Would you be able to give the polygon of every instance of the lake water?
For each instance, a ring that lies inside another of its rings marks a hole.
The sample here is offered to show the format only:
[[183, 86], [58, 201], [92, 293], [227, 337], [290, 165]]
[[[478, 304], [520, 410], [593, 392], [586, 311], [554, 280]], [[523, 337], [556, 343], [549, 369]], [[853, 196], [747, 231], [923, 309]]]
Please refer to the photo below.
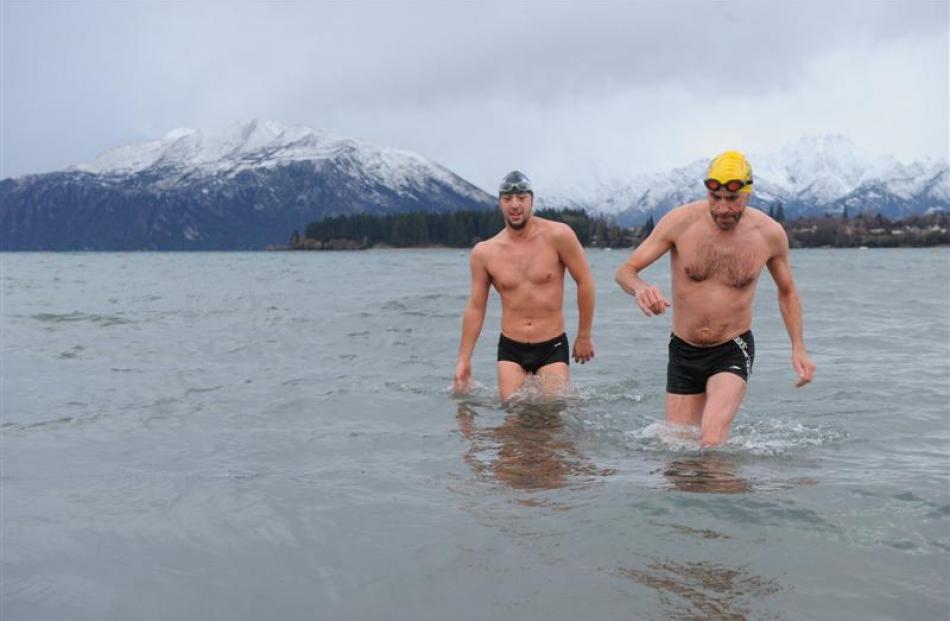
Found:
[[[594, 362], [572, 368], [576, 391], [557, 403], [539, 403], [529, 396], [507, 410], [497, 402], [494, 360], [500, 310], [494, 293], [472, 368], [482, 387], [465, 399], [452, 398], [449, 388], [468, 285], [467, 253], [453, 250], [384, 250], [353, 253], [2, 254], [2, 542], [2, 618], [6, 620], [297, 619], [830, 619], [947, 619], [950, 603], [950, 250], [794, 250], [791, 262], [805, 306], [806, 343], [818, 368], [814, 384], [795, 390], [787, 339], [767, 272], [755, 301], [756, 370], [726, 449], [704, 455], [662, 426], [669, 315], [647, 320], [611, 279], [627, 251], [588, 251], [598, 286]], [[668, 261], [663, 259], [646, 276], [669, 291]], [[570, 337], [577, 326], [573, 284], [566, 293]]]

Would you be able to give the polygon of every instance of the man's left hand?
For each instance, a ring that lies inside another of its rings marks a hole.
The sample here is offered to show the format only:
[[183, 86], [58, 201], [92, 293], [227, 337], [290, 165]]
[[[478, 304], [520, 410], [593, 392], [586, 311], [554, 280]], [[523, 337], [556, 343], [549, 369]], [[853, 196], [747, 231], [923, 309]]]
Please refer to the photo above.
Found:
[[583, 364], [594, 358], [594, 347], [591, 337], [578, 337], [575, 341], [573, 349], [573, 358], [575, 362]]
[[809, 383], [813, 380], [815, 369], [815, 365], [813, 364], [804, 350], [793, 350], [792, 359], [793, 367], [798, 375], [798, 381], [795, 387], [801, 387]]

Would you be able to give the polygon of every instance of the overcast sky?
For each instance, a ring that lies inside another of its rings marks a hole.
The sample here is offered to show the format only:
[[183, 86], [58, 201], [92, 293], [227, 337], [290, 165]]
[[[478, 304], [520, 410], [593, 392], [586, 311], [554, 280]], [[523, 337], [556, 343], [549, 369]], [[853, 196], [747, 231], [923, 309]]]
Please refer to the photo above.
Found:
[[769, 153], [805, 134], [843, 133], [868, 153], [892, 154], [903, 160], [948, 156], [948, 4], [945, 0], [897, 2], [854, 1], [718, 2], [349, 2], [159, 2], [2, 0], [2, 137], [0, 177], [48, 171], [91, 160], [110, 147], [157, 138], [176, 127], [219, 128], [232, 122], [259, 118], [299, 124], [419, 152], [489, 190], [506, 171], [517, 167], [552, 189], [666, 169], [730, 148]]

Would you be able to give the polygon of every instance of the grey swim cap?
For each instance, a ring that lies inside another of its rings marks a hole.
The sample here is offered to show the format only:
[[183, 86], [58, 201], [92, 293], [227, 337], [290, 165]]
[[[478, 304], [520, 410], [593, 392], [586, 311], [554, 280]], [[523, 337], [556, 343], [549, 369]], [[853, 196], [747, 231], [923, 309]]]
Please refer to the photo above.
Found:
[[518, 193], [530, 193], [533, 197], [533, 192], [530, 179], [523, 173], [519, 171], [513, 171], [504, 177], [499, 186], [499, 195]]

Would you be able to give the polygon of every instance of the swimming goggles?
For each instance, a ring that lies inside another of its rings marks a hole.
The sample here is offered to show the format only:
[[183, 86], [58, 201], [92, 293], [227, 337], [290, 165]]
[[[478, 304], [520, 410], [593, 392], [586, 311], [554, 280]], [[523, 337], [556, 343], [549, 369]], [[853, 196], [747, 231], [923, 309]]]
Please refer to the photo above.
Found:
[[751, 185], [753, 182], [751, 178], [747, 181], [735, 179], [722, 183], [716, 179], [712, 178], [708, 178], [704, 182], [705, 187], [710, 191], [714, 192], [723, 189], [729, 192], [738, 192], [747, 185]]
[[503, 194], [510, 193], [523, 193], [531, 191], [531, 185], [529, 181], [525, 180], [513, 182], [503, 181], [499, 187], [499, 192]]

